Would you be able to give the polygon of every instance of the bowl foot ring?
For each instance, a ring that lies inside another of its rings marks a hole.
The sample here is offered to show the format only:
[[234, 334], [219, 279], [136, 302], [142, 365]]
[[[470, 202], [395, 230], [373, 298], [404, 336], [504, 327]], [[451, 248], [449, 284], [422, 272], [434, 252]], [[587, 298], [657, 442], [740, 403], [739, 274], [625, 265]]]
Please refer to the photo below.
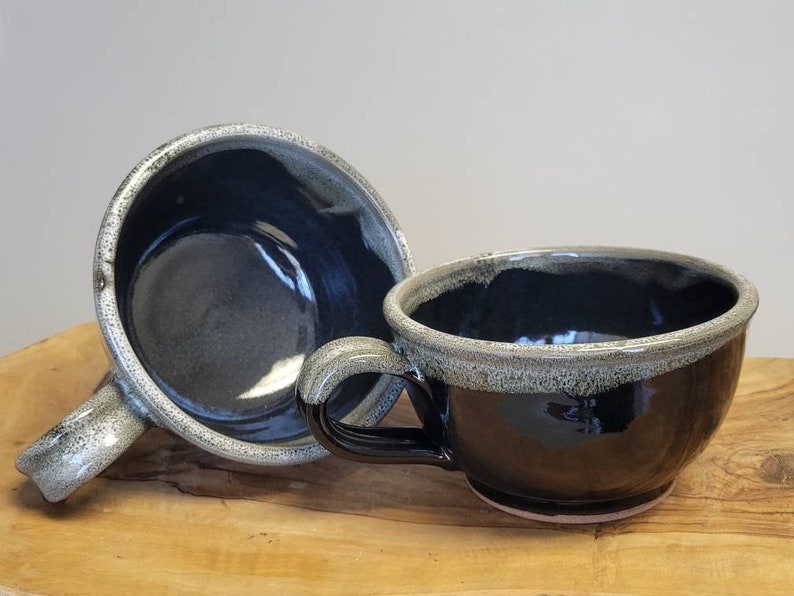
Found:
[[478, 497], [495, 508], [510, 514], [531, 520], [564, 524], [585, 524], [610, 522], [626, 518], [649, 510], [665, 499], [673, 489], [675, 481], [647, 493], [629, 498], [602, 502], [575, 504], [557, 503], [524, 498], [500, 492], [475, 481], [467, 479], [469, 486]]

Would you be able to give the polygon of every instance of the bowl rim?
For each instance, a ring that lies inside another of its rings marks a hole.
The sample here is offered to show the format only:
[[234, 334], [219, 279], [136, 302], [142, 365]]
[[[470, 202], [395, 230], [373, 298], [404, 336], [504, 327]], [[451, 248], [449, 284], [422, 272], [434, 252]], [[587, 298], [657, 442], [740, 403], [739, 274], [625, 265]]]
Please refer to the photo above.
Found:
[[[759, 301], [757, 289], [747, 278], [731, 269], [701, 258], [667, 251], [627, 247], [593, 246], [559, 246], [545, 248], [487, 253], [452, 261], [421, 272], [396, 284], [384, 299], [384, 311], [388, 322], [402, 339], [401, 345], [418, 346], [426, 353], [435, 352], [476, 363], [497, 360], [511, 363], [544, 360], [590, 363], [595, 359], [606, 365], [610, 359], [633, 360], [645, 359], [674, 351], [685, 350], [716, 337], [731, 337], [739, 333], [757, 310]], [[445, 284], [475, 281], [478, 273], [485, 269], [494, 274], [509, 269], [530, 268], [533, 259], [573, 259], [582, 257], [621, 260], [649, 260], [674, 264], [713, 276], [731, 286], [737, 293], [736, 302], [729, 310], [700, 324], [660, 334], [621, 340], [571, 344], [520, 344], [464, 337], [437, 330], [416, 321], [406, 311], [405, 304], [414, 301], [418, 305], [442, 293]], [[431, 294], [423, 299], [417, 299], [420, 293]]]

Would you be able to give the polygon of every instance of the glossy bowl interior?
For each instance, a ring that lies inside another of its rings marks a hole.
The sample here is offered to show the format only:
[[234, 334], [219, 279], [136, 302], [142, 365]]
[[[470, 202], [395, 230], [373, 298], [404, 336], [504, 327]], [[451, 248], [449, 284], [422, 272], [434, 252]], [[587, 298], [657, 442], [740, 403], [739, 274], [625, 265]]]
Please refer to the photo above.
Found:
[[630, 340], [678, 331], [706, 322], [725, 313], [737, 303], [738, 291], [731, 284], [711, 273], [678, 263], [647, 258], [626, 259], [549, 257], [541, 268], [508, 268], [498, 272], [486, 284], [472, 278], [418, 305], [409, 315], [416, 321], [430, 328], [459, 337], [523, 345], [562, 345]]
[[[333, 339], [348, 335], [368, 335], [389, 340], [392, 336], [380, 309], [386, 292], [410, 270], [410, 262], [388, 218], [366, 195], [363, 189], [322, 156], [282, 140], [244, 137], [200, 145], [173, 160], [142, 187], [127, 211], [118, 239], [114, 276], [119, 316], [136, 356], [163, 393], [189, 415], [210, 428], [232, 438], [259, 443], [287, 442], [311, 436], [294, 403], [294, 383], [304, 359], [315, 349]], [[369, 393], [377, 379], [365, 376], [353, 380], [333, 402], [336, 417], [344, 417]]]

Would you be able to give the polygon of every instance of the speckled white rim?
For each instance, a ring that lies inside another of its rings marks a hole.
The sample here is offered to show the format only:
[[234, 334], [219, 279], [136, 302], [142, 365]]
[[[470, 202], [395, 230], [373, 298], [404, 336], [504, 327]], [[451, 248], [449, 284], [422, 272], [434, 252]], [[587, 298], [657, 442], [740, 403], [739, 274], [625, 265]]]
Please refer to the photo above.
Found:
[[[467, 258], [436, 267], [400, 282], [385, 296], [384, 311], [387, 320], [396, 333], [396, 345], [425, 375], [441, 379], [450, 384], [474, 390], [518, 393], [550, 391], [565, 391], [582, 395], [589, 395], [607, 390], [620, 384], [654, 376], [685, 366], [711, 353], [744, 331], [758, 304], [758, 295], [754, 286], [744, 277], [724, 267], [699, 258], [653, 250], [611, 247], [558, 247], [537, 250], [496, 253]], [[421, 324], [409, 316], [420, 305], [467, 282], [488, 284], [498, 273], [508, 269], [528, 269], [554, 271], [561, 262], [572, 259], [596, 260], [608, 263], [636, 259], [671, 263], [711, 276], [732, 287], [737, 295], [736, 303], [724, 314], [698, 325], [663, 334], [628, 340], [578, 344], [530, 345], [472, 339], [448, 334]]]
[[[118, 310], [115, 285], [115, 262], [118, 239], [126, 215], [139, 192], [152, 178], [179, 158], [189, 154], [197, 156], [228, 148], [261, 148], [276, 144], [303, 151], [326, 162], [329, 167], [343, 174], [349, 183], [360, 192], [362, 209], [373, 210], [391, 234], [390, 238], [369, 238], [373, 244], [390, 245], [391, 251], [383, 250], [380, 255], [399, 280], [414, 272], [414, 267], [405, 238], [395, 218], [378, 194], [359, 172], [330, 150], [293, 132], [261, 125], [235, 123], [208, 127], [185, 134], [159, 147], [136, 166], [119, 187], [107, 210], [99, 232], [94, 259], [94, 293], [97, 318], [115, 365], [116, 380], [139, 402], [142, 408], [156, 423], [173, 431], [205, 450], [229, 458], [249, 463], [272, 465], [294, 464], [313, 460], [328, 453], [310, 435], [290, 442], [252, 443], [228, 437], [198, 422], [171, 401], [149, 376], [134, 352], [124, 330]], [[397, 379], [384, 377], [367, 396], [345, 419], [348, 423], [360, 425], [375, 425], [389, 410], [400, 393], [403, 384]]]

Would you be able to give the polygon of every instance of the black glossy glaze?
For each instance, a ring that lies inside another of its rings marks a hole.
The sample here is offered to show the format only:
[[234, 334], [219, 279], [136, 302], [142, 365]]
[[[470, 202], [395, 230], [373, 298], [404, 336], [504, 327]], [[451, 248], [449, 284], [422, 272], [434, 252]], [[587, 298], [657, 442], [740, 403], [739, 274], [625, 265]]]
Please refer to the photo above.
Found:
[[458, 466], [470, 479], [492, 491], [552, 502], [590, 502], [625, 499], [652, 492], [670, 483], [684, 466], [702, 450], [723, 418], [736, 388], [744, 349], [744, 335], [731, 341], [714, 353], [686, 367], [594, 395], [582, 396], [558, 393], [534, 394], [504, 394], [466, 390], [434, 381], [432, 404], [425, 410], [424, 425], [433, 427], [445, 419], [443, 441]]
[[416, 321], [434, 329], [465, 337], [513, 343], [534, 344], [584, 343], [645, 337], [689, 327], [716, 317], [730, 309], [737, 299], [732, 288], [719, 281], [677, 265], [656, 261], [633, 260], [598, 272], [598, 264], [559, 260], [560, 271], [554, 273], [521, 269], [510, 269], [500, 273], [488, 284], [467, 283], [419, 306], [411, 315]]
[[736, 389], [744, 351], [745, 335], [741, 334], [713, 353], [686, 367], [585, 397], [562, 393], [510, 394], [467, 390], [429, 377], [426, 391], [413, 391], [410, 396], [423, 428], [357, 428], [334, 421], [324, 404], [300, 405], [314, 435], [328, 450], [350, 459], [368, 463], [415, 463], [462, 470], [477, 493], [502, 506], [545, 516], [563, 515], [586, 516], [612, 515], [662, 497], [682, 468], [703, 450], [723, 419]]
[[[320, 345], [340, 336], [361, 334], [388, 339], [392, 336], [381, 314], [382, 299], [396, 278], [372, 248], [373, 238], [362, 231], [361, 214], [354, 203], [338, 204], [294, 177], [279, 160], [265, 152], [251, 149], [228, 149], [207, 155], [185, 157], [150, 182], [133, 203], [120, 235], [116, 264], [117, 300], [125, 329], [139, 358], [155, 381], [179, 406], [209, 426], [232, 436], [252, 441], [288, 440], [306, 433], [306, 425], [293, 403], [294, 383], [303, 360]], [[352, 381], [331, 405], [335, 417], [346, 415], [371, 387], [375, 378], [363, 376]], [[389, 235], [385, 225], [378, 233]]]
[[[471, 381], [479, 390], [455, 386], [425, 371], [423, 390], [410, 394], [423, 429], [360, 429], [335, 422], [321, 403], [305, 406], [310, 428], [317, 439], [328, 449], [350, 459], [375, 463], [423, 463], [462, 471], [478, 494], [504, 508], [545, 516], [567, 515], [590, 519], [639, 509], [664, 496], [681, 469], [703, 450], [724, 417], [736, 389], [744, 351], [745, 335], [743, 330], [712, 353], [663, 373], [622, 384], [616, 372], [616, 385], [599, 393], [577, 394], [561, 392], [506, 393], [494, 390], [500, 374], [511, 375], [510, 362]], [[498, 274], [488, 284], [466, 283], [421, 304], [406, 316], [428, 327], [461, 337], [528, 344], [575, 343], [647, 337], [692, 327], [718, 317], [736, 305], [739, 293], [728, 283], [681, 264], [641, 259], [570, 260], [542, 265], [555, 271], [509, 269]], [[546, 384], [564, 386], [569, 365], [552, 352], [544, 363], [515, 355], [515, 369], [536, 366], [547, 372]], [[584, 351], [590, 367], [599, 366], [599, 351]], [[455, 367], [455, 346], [451, 341], [444, 356]], [[614, 343], [611, 365], [622, 344]], [[663, 359], [672, 357], [663, 353], [651, 357]]]
[[436, 413], [429, 385], [411, 376], [405, 375], [405, 388], [420, 419], [424, 421], [423, 428], [382, 427], [372, 428], [349, 425], [335, 420], [327, 402], [309, 405], [297, 394], [298, 407], [318, 441], [329, 450], [350, 459], [363, 462], [392, 463], [417, 463], [430, 464], [451, 470], [458, 469], [441, 437], [440, 418]]

